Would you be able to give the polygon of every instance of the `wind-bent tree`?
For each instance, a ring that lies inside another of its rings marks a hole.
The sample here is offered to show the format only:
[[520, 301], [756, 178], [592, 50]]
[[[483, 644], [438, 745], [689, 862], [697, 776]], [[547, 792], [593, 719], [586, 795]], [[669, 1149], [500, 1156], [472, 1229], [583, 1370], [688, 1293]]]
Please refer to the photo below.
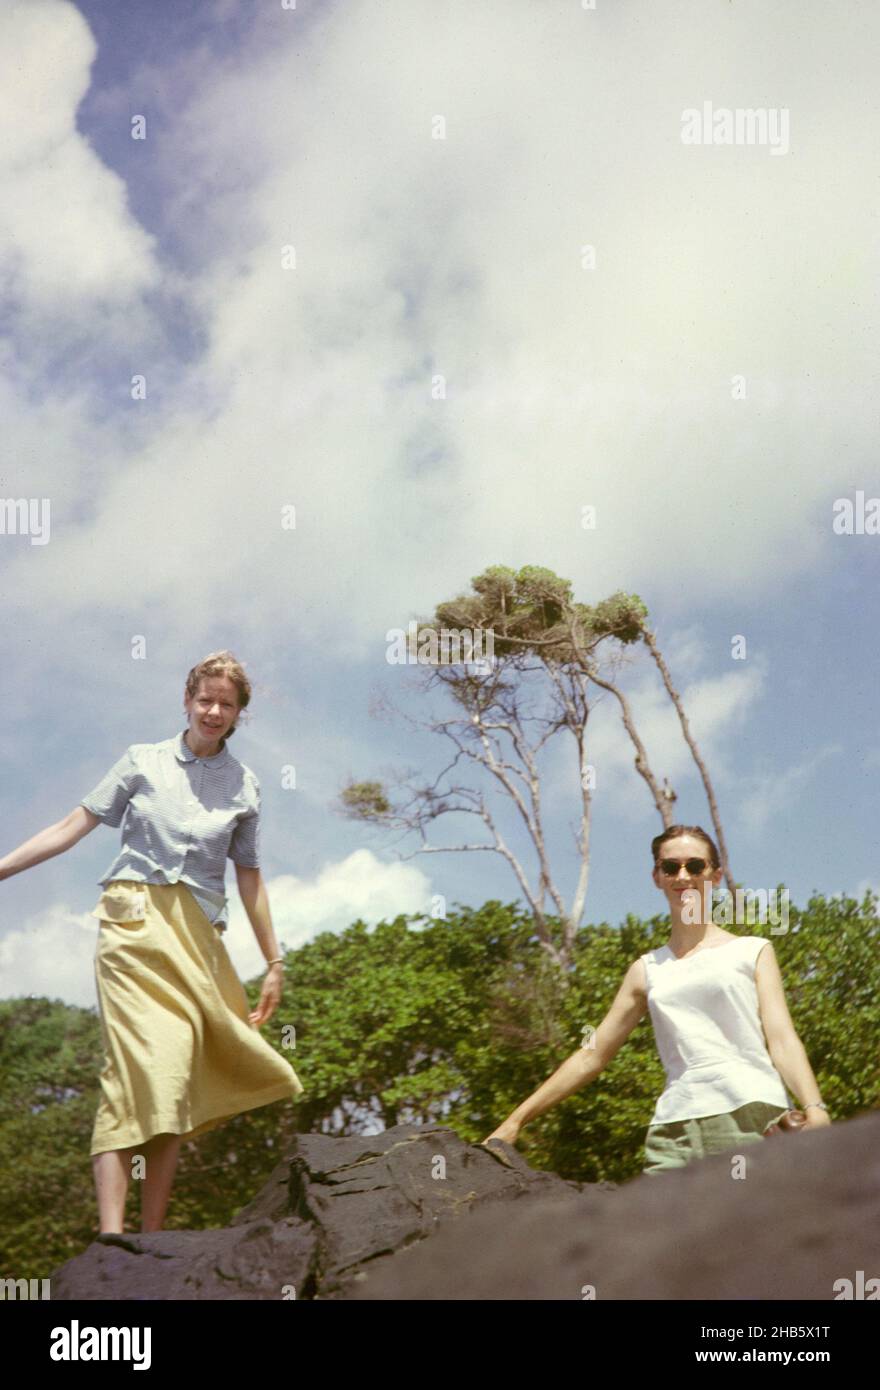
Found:
[[[588, 885], [593, 772], [586, 759], [586, 732], [590, 706], [587, 696], [591, 683], [612, 694], [618, 703], [623, 725], [635, 749], [635, 768], [646, 783], [664, 828], [672, 824], [675, 795], [665, 780], [662, 788], [651, 768], [628, 701], [615, 679], [628, 648], [645, 640], [660, 669], [706, 786], [724, 870], [731, 887], [723, 836], [709, 777], [688, 729], [681, 702], [647, 624], [647, 609], [639, 597], [619, 592], [594, 607], [573, 601], [570, 583], [547, 569], [529, 566], [517, 571], [494, 565], [472, 581], [473, 593], [437, 605], [434, 618], [418, 624], [420, 670], [426, 689], [443, 686], [453, 702], [452, 717], [419, 719], [395, 710], [409, 725], [444, 736], [452, 746], [451, 760], [432, 781], [401, 779], [396, 799], [382, 782], [350, 780], [340, 793], [340, 810], [350, 818], [403, 832], [418, 832], [422, 843], [414, 853], [487, 852], [499, 853], [509, 864], [532, 913], [540, 943], [559, 966], [570, 966], [576, 932], [581, 923]], [[580, 868], [569, 904], [552, 874], [544, 823], [538, 756], [551, 737], [567, 732], [577, 753], [580, 790], [579, 817], [574, 833]], [[429, 844], [426, 831], [434, 821], [447, 814], [468, 814], [484, 822], [486, 838], [448, 846]], [[518, 818], [535, 853], [535, 868], [531, 875], [503, 835], [486, 786], [499, 790]], [[478, 631], [493, 634], [493, 661], [463, 659], [444, 665], [443, 656], [451, 641], [459, 648], [462, 635]], [[547, 923], [548, 899], [562, 930], [562, 941], [555, 940]], [[469, 768], [479, 770], [473, 781], [464, 775]]]

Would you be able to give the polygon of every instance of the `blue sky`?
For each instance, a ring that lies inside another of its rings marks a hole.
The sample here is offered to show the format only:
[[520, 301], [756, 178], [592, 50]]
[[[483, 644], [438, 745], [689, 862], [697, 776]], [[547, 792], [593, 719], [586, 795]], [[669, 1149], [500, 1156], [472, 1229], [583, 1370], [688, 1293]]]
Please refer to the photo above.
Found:
[[[278, 937], [292, 946], [327, 928], [428, 909], [433, 893], [466, 904], [518, 896], [509, 867], [489, 853], [396, 857], [389, 840], [340, 819], [332, 804], [347, 776], [379, 777], [395, 766], [436, 773], [444, 756], [436, 740], [369, 717], [377, 692], [420, 718], [425, 703], [385, 659], [385, 633], [462, 591], [490, 564], [544, 564], [570, 580], [585, 603], [622, 588], [643, 597], [714, 778], [734, 872], [748, 886], [861, 895], [877, 874], [878, 536], [833, 533], [836, 499], [880, 496], [875, 414], [878, 359], [876, 53], [880, 14], [872, 3], [616, 3], [384, 3], [314, 4], [9, 0], [0, 5], [0, 498], [50, 498], [50, 543], [1, 534], [4, 853], [71, 810], [130, 743], [163, 739], [181, 729], [184, 675], [207, 651], [228, 646], [246, 663], [255, 687], [250, 719], [231, 744], [264, 787], [264, 866]], [[0, 884], [0, 990], [93, 1003], [94, 901], [120, 835], [101, 826], [71, 851]], [[664, 906], [649, 877], [649, 841], [660, 825], [608, 703], [594, 709], [589, 747], [598, 775], [586, 920], [617, 922]], [[650, 662], [639, 658], [623, 675], [654, 768], [677, 788], [680, 818], [709, 825], [707, 807]], [[787, 109], [791, 150], [681, 143], [681, 111], [710, 100], [715, 107]], [[564, 893], [571, 895], [574, 767], [561, 750], [545, 763], [550, 852]], [[233, 959], [245, 976], [261, 961], [231, 878]], [[455, 843], [463, 828], [439, 824], [433, 843]], [[746, 635], [747, 660], [730, 659], [734, 635]], [[296, 505], [296, 531], [280, 529], [285, 504]], [[596, 531], [580, 526], [585, 504], [597, 506]], [[282, 768], [296, 766], [297, 790], [282, 788]], [[147, 399], [132, 400], [133, 376], [146, 378]], [[146, 638], [146, 660], [131, 659], [134, 638]], [[145, 118], [146, 139], [131, 139], [133, 117]]]

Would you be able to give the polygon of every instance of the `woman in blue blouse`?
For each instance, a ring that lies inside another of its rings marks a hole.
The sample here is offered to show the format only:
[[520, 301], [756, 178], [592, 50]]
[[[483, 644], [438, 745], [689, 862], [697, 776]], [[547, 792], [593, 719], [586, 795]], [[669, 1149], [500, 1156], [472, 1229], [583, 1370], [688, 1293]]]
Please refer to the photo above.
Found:
[[[283, 970], [260, 868], [258, 779], [225, 746], [252, 694], [248, 677], [230, 652], [212, 653], [188, 673], [184, 695], [187, 729], [157, 744], [132, 744], [74, 811], [0, 860], [0, 878], [8, 877], [69, 849], [100, 823], [122, 828], [120, 850], [100, 880], [103, 891], [92, 913], [100, 924], [94, 964], [104, 1048], [100, 1101], [91, 1142], [101, 1233], [121, 1233], [132, 1159], [145, 1158], [141, 1207], [142, 1231], [162, 1228], [182, 1140], [204, 1133], [240, 1112], [302, 1093], [304, 1089], [292, 1067], [258, 1033], [280, 1002]], [[221, 938], [226, 926], [225, 865], [232, 858], [241, 898], [268, 965], [258, 1008], [249, 1014], [246, 995]]]

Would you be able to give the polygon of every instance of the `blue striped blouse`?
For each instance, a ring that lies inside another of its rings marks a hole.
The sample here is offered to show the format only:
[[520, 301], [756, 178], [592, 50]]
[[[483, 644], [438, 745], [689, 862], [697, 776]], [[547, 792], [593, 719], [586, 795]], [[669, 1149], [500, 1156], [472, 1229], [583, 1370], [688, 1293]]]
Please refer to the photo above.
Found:
[[80, 804], [105, 824], [116, 828], [123, 820], [121, 849], [99, 882], [103, 888], [113, 879], [126, 878], [149, 883], [185, 883], [210, 921], [222, 932], [227, 922], [225, 883], [226, 858], [246, 867], [260, 866], [260, 787], [256, 775], [223, 747], [214, 757], [197, 757], [184, 742], [185, 729], [174, 737], [157, 743], [132, 744]]

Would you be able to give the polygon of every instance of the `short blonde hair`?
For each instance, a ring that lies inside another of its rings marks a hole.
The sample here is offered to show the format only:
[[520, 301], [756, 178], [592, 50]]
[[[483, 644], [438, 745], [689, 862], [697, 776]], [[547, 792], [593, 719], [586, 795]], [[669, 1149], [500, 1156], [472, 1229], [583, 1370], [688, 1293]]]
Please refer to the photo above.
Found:
[[[235, 657], [231, 651], [221, 650], [210, 654], [190, 670], [186, 679], [186, 692], [192, 699], [197, 695], [200, 682], [206, 678], [227, 676], [236, 687], [238, 694], [239, 712], [247, 707], [251, 699], [252, 687], [243, 665]], [[225, 737], [230, 737], [236, 730], [237, 720]]]

